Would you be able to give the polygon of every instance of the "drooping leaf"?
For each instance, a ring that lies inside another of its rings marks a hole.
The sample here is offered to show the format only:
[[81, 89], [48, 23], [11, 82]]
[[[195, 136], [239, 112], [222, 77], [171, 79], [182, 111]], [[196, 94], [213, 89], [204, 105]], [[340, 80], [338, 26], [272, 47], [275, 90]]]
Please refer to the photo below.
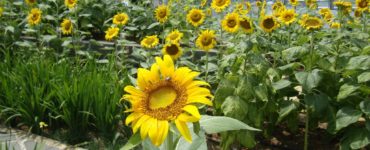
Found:
[[346, 127], [351, 124], [357, 122], [360, 117], [361, 117], [362, 113], [361, 111], [354, 109], [350, 107], [344, 107], [337, 112], [336, 117], [336, 131], [338, 131], [343, 128]]
[[338, 94], [337, 99], [339, 101], [344, 99], [348, 97], [349, 96], [359, 88], [359, 86], [351, 85], [349, 84], [345, 84], [341, 86]]
[[295, 46], [297, 47], [292, 47], [282, 51], [282, 56], [284, 60], [288, 61], [292, 61], [300, 58], [300, 57], [305, 55], [306, 53], [307, 55], [308, 49], [302, 46]]
[[291, 84], [292, 83], [288, 80], [283, 79], [281, 80], [280, 80], [274, 83], [272, 83], [272, 85], [275, 90], [279, 90], [290, 86]]
[[240, 121], [229, 117], [219, 116], [209, 116], [203, 115], [201, 120], [200, 121], [201, 126], [205, 131], [205, 132], [209, 134], [216, 133], [233, 130], [246, 130], [255, 131], [259, 131], [261, 130], [252, 127]]
[[360, 55], [362, 56], [353, 57], [350, 59], [347, 65], [346, 69], [353, 70], [359, 69], [362, 70], [366, 70], [370, 69], [370, 56], [368, 55]]
[[303, 87], [304, 90], [306, 91], [310, 91], [314, 88], [318, 86], [322, 78], [321, 73], [320, 75], [320, 70], [316, 69], [315, 69], [311, 71], [313, 72], [299, 72], [295, 74], [295, 76], [298, 81]]
[[369, 72], [365, 72], [361, 74], [357, 77], [358, 81], [358, 83], [363, 83], [369, 81], [370, 81], [370, 72], [368, 71]]
[[293, 111], [296, 110], [297, 107], [296, 106], [293, 102], [294, 101], [284, 101], [281, 107], [280, 108], [279, 113], [278, 111], [279, 117], [277, 122], [279, 122], [283, 119]]
[[139, 132], [135, 133], [137, 134], [132, 135], [130, 139], [128, 141], [120, 150], [130, 150], [137, 146], [138, 145], [142, 142]]

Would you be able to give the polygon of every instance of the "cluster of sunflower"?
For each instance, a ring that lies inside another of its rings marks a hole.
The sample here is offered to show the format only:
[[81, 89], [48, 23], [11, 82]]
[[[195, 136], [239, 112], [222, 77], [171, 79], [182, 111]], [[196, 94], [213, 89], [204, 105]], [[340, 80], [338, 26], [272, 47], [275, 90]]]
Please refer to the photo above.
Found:
[[114, 26], [111, 26], [111, 27], [107, 29], [105, 36], [105, 39], [109, 41], [110, 41], [115, 38], [118, 37], [120, 31], [120, 27], [121, 28], [127, 24], [129, 20], [129, 16], [125, 13], [121, 12], [122, 13], [119, 13], [113, 16], [113, 22]]

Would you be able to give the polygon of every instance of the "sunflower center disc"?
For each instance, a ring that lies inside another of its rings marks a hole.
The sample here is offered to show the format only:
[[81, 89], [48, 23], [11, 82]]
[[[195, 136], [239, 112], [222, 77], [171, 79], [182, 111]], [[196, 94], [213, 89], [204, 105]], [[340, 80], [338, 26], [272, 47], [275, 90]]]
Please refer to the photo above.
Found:
[[171, 87], [162, 87], [154, 91], [150, 94], [149, 101], [150, 101], [149, 108], [152, 109], [164, 108], [170, 105], [175, 101], [177, 97], [177, 93], [176, 90]]
[[250, 25], [250, 23], [246, 20], [244, 21], [240, 21], [240, 24], [242, 28], [247, 29], [247, 30], [251, 28]]
[[179, 50], [177, 46], [173, 44], [167, 47], [167, 53], [171, 55], [173, 55], [177, 54]]
[[264, 23], [264, 27], [267, 27], [265, 28], [270, 29], [274, 27], [274, 21], [270, 18], [265, 20], [264, 19], [263, 25]]

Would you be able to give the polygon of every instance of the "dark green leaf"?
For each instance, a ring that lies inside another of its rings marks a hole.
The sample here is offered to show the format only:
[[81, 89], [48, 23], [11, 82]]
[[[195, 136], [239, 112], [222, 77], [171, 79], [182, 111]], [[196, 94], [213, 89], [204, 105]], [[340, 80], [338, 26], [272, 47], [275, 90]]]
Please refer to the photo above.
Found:
[[361, 74], [356, 78], [358, 79], [358, 83], [362, 83], [366, 82], [370, 80], [370, 72], [365, 72]]
[[370, 69], [370, 56], [366, 55], [368, 56], [363, 55], [362, 56], [352, 57], [349, 61], [347, 65], [346, 69], [353, 70], [357, 69], [366, 70]]
[[132, 149], [138, 145], [142, 142], [139, 132], [135, 133], [137, 134], [132, 135], [130, 139], [128, 141], [121, 149], [122, 150], [128, 150]]
[[223, 103], [221, 107], [222, 110], [225, 115], [226, 116], [234, 118], [241, 120], [244, 119], [244, 118], [247, 114], [248, 109], [248, 105], [241, 99], [237, 96], [230, 96], [226, 98], [226, 99]]
[[359, 86], [352, 85], [348, 84], [345, 84], [341, 86], [338, 94], [337, 99], [339, 101], [348, 97], [349, 96], [359, 88]]
[[361, 117], [362, 113], [361, 111], [354, 109], [350, 107], [344, 107], [337, 112], [336, 117], [336, 130], [338, 131], [343, 128], [346, 127], [351, 124], [357, 122], [360, 117]]
[[279, 90], [290, 86], [291, 84], [292, 83], [288, 80], [283, 79], [277, 82], [273, 83], [272, 84], [272, 85], [275, 90]]
[[307, 91], [311, 91], [314, 88], [318, 86], [322, 78], [321, 73], [320, 75], [320, 70], [316, 69], [311, 72], [299, 72], [295, 74], [295, 76], [299, 83], [303, 86], [303, 90]]

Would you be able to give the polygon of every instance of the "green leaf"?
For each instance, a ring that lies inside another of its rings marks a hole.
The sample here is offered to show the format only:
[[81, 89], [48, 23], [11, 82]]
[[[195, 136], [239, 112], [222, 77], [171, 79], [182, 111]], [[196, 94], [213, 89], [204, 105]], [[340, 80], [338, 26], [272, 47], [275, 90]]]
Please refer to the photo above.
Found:
[[220, 82], [219, 86], [218, 86], [214, 96], [215, 97], [214, 102], [215, 102], [215, 106], [214, 107], [218, 109], [219, 108], [220, 108], [225, 99], [229, 96], [234, 94], [234, 92], [237, 86], [239, 81], [239, 77], [234, 75], [227, 75], [226, 78], [225, 78]]
[[358, 83], [362, 83], [366, 82], [370, 80], [370, 72], [368, 71], [369, 72], [365, 72], [361, 74], [357, 77], [358, 81]]
[[295, 76], [299, 83], [302, 85], [303, 89], [303, 90], [308, 91], [310, 92], [312, 89], [318, 86], [322, 78], [321, 74], [320, 73], [321, 71], [317, 69], [313, 70], [311, 71], [313, 72], [299, 72], [295, 74]]
[[264, 85], [257, 85], [259, 86], [255, 87], [254, 91], [257, 97], [261, 100], [265, 102], [269, 101], [268, 100], [268, 91], [266, 86]]
[[363, 100], [359, 105], [362, 112], [368, 116], [370, 116], [370, 100]]
[[222, 110], [225, 115], [226, 116], [234, 118], [241, 120], [247, 115], [248, 109], [247, 110], [248, 106], [239, 96], [228, 96], [224, 102], [223, 103], [221, 107]]
[[282, 105], [278, 113], [279, 115], [279, 117], [277, 123], [278, 123], [293, 111], [297, 109], [296, 105], [292, 102], [294, 101], [284, 101], [282, 104]]
[[283, 79], [274, 83], [272, 83], [272, 88], [273, 86], [274, 90], [279, 90], [290, 86], [291, 84], [292, 83], [288, 80]]
[[237, 136], [237, 140], [244, 146], [248, 148], [252, 148], [251, 149], [258, 143], [255, 140], [254, 133], [249, 131], [240, 131], [242, 132], [238, 132], [236, 136]]
[[161, 24], [158, 22], [154, 22], [156, 23], [153, 23], [147, 27], [147, 29], [151, 29]]
[[345, 84], [341, 86], [338, 94], [337, 99], [339, 101], [344, 99], [348, 97], [349, 96], [359, 88], [359, 86], [356, 86], [348, 84]]
[[307, 106], [309, 106], [313, 113], [319, 117], [324, 117], [323, 114], [327, 114], [324, 112], [328, 109], [329, 103], [329, 97], [323, 93], [319, 93], [321, 94], [307, 94], [304, 99], [305, 102]]
[[57, 36], [55, 35], [44, 35], [43, 37], [43, 41], [47, 42], [51, 42], [50, 41], [57, 38]]
[[292, 61], [298, 59], [303, 56], [307, 54], [308, 53], [308, 49], [304, 47], [300, 46], [295, 46], [297, 47], [292, 47], [282, 51], [282, 56], [284, 60], [288, 61]]
[[139, 132], [135, 133], [137, 134], [132, 135], [130, 139], [128, 141], [120, 150], [128, 150], [132, 149], [138, 145], [142, 142]]
[[260, 130], [249, 126], [246, 124], [238, 120], [232, 118], [220, 116], [211, 116], [203, 115], [200, 121], [201, 126], [205, 131], [205, 132], [209, 134], [216, 133], [233, 130], [240, 130], [244, 129], [245, 130], [256, 131], [260, 131]]
[[175, 150], [206, 150], [207, 148], [207, 144], [205, 135], [205, 131], [204, 130], [200, 130], [199, 134], [194, 134], [196, 133], [192, 132], [191, 131], [192, 143], [187, 142], [182, 136], [180, 139], [177, 143]]
[[362, 70], [366, 70], [370, 69], [370, 56], [360, 55], [362, 56], [353, 57], [350, 59], [347, 65], [346, 69], [353, 70], [358, 69]]
[[353, 149], [360, 149], [370, 144], [370, 132], [365, 129], [364, 129], [361, 131], [353, 133], [354, 134], [352, 138], [352, 143], [351, 141], [350, 147]]
[[344, 107], [337, 112], [336, 117], [336, 131], [338, 131], [345, 127], [346, 127], [351, 124], [357, 122], [360, 117], [361, 117], [362, 113], [361, 111], [354, 109], [350, 107]]
[[5, 27], [5, 33], [7, 33], [7, 31], [11, 31], [9, 32], [14, 33], [15, 28], [12, 26], [9, 26]]

